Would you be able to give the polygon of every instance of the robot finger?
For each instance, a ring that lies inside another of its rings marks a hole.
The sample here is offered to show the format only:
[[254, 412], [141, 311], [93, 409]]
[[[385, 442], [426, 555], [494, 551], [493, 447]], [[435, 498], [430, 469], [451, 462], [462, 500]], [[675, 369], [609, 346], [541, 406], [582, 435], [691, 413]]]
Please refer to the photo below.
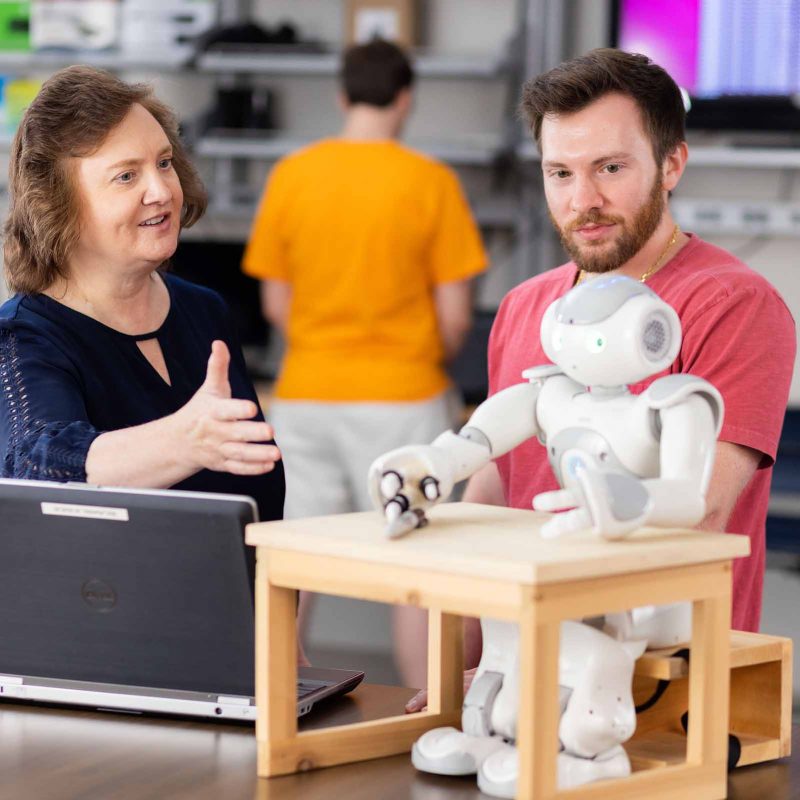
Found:
[[565, 534], [569, 534], [588, 529], [592, 527], [592, 520], [590, 514], [583, 507], [570, 511], [558, 514], [544, 524], [540, 530], [541, 537], [547, 539], [557, 538]]
[[409, 510], [410, 504], [408, 499], [405, 495], [398, 493], [387, 502], [384, 507], [384, 514], [388, 522], [391, 524], [404, 513]]
[[533, 498], [533, 509], [541, 511], [556, 511], [576, 507], [580, 502], [579, 498], [575, 491], [571, 489], [565, 489], [540, 493]]
[[425, 476], [420, 482], [420, 490], [427, 500], [431, 502], [434, 502], [441, 498], [440, 484], [438, 480], [431, 476]]
[[389, 499], [395, 497], [403, 487], [404, 483], [403, 479], [400, 473], [395, 470], [389, 470], [384, 472], [380, 480], [380, 491], [383, 497]]
[[403, 512], [388, 523], [386, 529], [386, 534], [389, 539], [395, 539], [405, 535], [415, 529], [427, 525], [428, 521], [423, 512], [417, 509], [409, 510]]

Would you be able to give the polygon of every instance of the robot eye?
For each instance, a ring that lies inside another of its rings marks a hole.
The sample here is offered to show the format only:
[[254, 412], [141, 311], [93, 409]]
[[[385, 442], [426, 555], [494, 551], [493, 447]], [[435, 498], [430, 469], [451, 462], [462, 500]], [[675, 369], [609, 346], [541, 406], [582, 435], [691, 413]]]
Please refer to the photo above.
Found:
[[592, 353], [600, 353], [605, 349], [607, 342], [607, 338], [597, 331], [587, 333], [585, 344], [588, 351]]
[[563, 347], [563, 335], [562, 331], [558, 330], [553, 333], [552, 338], [552, 346], [555, 351], [560, 351]]

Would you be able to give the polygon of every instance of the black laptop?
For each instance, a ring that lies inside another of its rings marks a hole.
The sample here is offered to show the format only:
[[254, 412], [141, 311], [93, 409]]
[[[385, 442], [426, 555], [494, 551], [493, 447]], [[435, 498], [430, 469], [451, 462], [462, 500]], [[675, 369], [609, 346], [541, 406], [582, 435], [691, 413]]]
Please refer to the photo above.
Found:
[[[255, 720], [253, 587], [255, 551], [243, 542], [244, 525], [257, 519], [256, 505], [250, 497], [187, 492], [106, 488], [32, 481], [0, 480], [0, 697], [135, 712], [165, 713], [240, 720]], [[306, 714], [317, 701], [352, 690], [364, 678], [361, 671], [298, 668], [298, 715]]]

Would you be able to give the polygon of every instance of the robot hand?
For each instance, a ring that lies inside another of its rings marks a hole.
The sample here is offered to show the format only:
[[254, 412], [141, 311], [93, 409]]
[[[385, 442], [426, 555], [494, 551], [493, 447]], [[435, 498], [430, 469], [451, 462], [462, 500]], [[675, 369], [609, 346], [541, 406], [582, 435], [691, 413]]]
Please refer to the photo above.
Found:
[[387, 521], [386, 533], [389, 538], [397, 538], [427, 523], [425, 511], [449, 496], [454, 485], [454, 464], [443, 449], [430, 445], [411, 445], [393, 450], [376, 459], [370, 467], [368, 477], [368, 487], [371, 499], [376, 509], [383, 512]]
[[581, 530], [590, 530], [595, 534], [607, 539], [620, 539], [645, 523], [652, 505], [648, 492], [639, 480], [619, 473], [604, 472], [584, 466], [582, 460], [571, 472], [571, 485], [565, 489], [537, 494], [532, 501], [534, 509], [544, 511], [555, 511], [568, 508], [573, 509], [556, 515], [541, 528], [541, 535], [545, 538], [552, 538]]

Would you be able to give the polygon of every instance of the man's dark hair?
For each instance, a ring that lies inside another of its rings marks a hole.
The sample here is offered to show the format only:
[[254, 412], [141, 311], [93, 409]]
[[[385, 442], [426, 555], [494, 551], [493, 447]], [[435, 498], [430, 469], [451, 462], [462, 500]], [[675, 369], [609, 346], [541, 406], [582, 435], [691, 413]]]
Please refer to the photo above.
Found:
[[401, 90], [412, 86], [414, 75], [408, 56], [397, 46], [384, 40], [376, 39], [365, 44], [351, 46], [345, 53], [341, 73], [341, 78], [344, 91], [350, 104], [365, 104], [383, 108], [388, 106], [394, 101]]
[[563, 63], [549, 71], [529, 80], [524, 86], [520, 110], [530, 127], [536, 142], [540, 148], [542, 120], [547, 115], [568, 114], [582, 110], [596, 100], [610, 93], [619, 93], [630, 97], [636, 102], [641, 114], [644, 128], [650, 140], [657, 165], [684, 140], [686, 112], [680, 90], [675, 82], [664, 69], [654, 63], [646, 56], [609, 48], [599, 48], [591, 51], [585, 55]]

